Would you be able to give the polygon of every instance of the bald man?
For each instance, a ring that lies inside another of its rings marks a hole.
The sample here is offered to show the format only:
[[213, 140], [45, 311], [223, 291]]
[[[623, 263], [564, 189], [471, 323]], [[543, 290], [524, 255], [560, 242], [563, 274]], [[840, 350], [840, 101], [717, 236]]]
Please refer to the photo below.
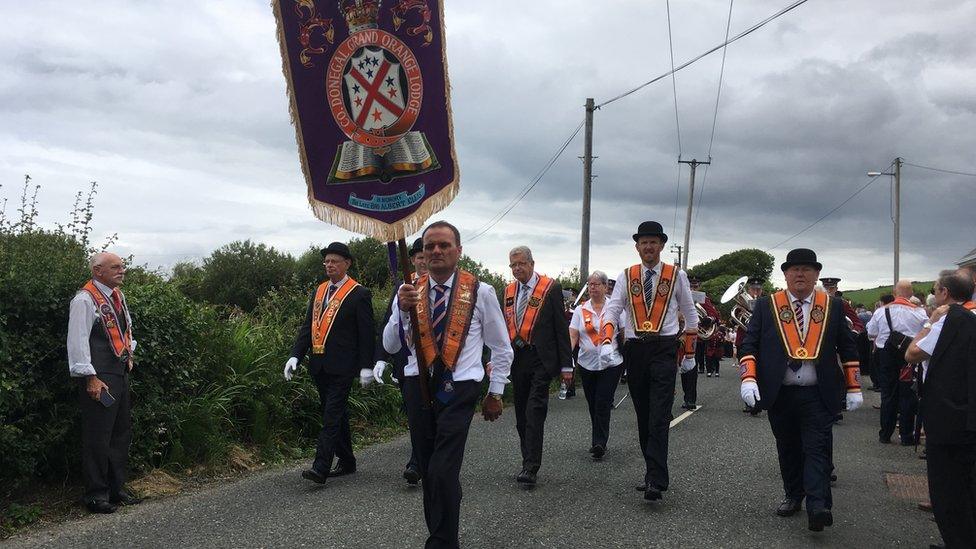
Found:
[[121, 505], [132, 505], [141, 502], [124, 489], [131, 432], [129, 385], [128, 376], [133, 367], [132, 354], [137, 344], [132, 337], [132, 322], [125, 299], [120, 290], [126, 270], [121, 258], [115, 254], [104, 252], [91, 257], [90, 264], [92, 279], [85, 284], [71, 301], [68, 324], [67, 349], [70, 376], [79, 380], [79, 401], [82, 419], [82, 468], [86, 489], [83, 501], [92, 513], [112, 513]]
[[902, 380], [900, 374], [906, 363], [904, 356], [911, 341], [922, 328], [928, 318], [924, 308], [912, 303], [913, 287], [909, 280], [899, 280], [895, 286], [894, 301], [875, 311], [867, 326], [868, 336], [875, 340], [875, 345], [878, 349], [880, 367], [879, 374], [882, 402], [881, 406], [879, 440], [883, 444], [889, 443], [897, 421], [902, 445], [914, 445], [914, 427], [918, 398], [912, 388], [912, 378]]

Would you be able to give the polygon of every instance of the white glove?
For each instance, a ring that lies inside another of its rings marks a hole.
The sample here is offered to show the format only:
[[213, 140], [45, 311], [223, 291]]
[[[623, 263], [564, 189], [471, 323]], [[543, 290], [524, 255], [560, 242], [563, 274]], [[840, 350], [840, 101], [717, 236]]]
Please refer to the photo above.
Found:
[[612, 343], [603, 343], [600, 348], [600, 361], [602, 365], [607, 366], [612, 365], [614, 351]]
[[847, 408], [845, 409], [849, 412], [853, 412], [863, 404], [863, 396], [862, 392], [858, 391], [859, 392], [850, 392], [846, 394], [846, 402]]
[[298, 358], [294, 357], [290, 357], [286, 363], [284, 369], [283, 374], [286, 381], [291, 381], [293, 374], [297, 371], [298, 363]]
[[690, 356], [681, 360], [679, 368], [680, 373], [686, 373], [692, 371], [696, 366], [695, 360], [694, 356]]
[[745, 404], [751, 407], [755, 407], [757, 403], [761, 399], [758, 386], [755, 381], [748, 380], [741, 383], [740, 392], [741, 397]]
[[370, 385], [374, 381], [373, 374], [373, 370], [367, 368], [363, 368], [360, 372], [360, 385], [364, 388]]
[[387, 365], [385, 361], [379, 360], [381, 361], [377, 361], [372, 371], [372, 376], [375, 381], [379, 384], [385, 384], [382, 378]]

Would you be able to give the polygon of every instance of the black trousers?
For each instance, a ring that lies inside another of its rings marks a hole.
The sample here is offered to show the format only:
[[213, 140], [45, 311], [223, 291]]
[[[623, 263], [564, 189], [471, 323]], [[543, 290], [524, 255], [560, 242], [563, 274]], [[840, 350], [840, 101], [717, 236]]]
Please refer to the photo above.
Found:
[[830, 485], [833, 415], [824, 404], [817, 386], [800, 387], [796, 386], [783, 386], [768, 413], [769, 421], [776, 441], [780, 470], [786, 496], [795, 499], [806, 497], [806, 506], [808, 513], [832, 508]]
[[915, 417], [919, 400], [912, 387], [912, 383], [899, 381], [899, 376], [901, 368], [905, 363], [904, 359], [887, 348], [879, 351], [881, 363], [881, 405], [879, 438], [883, 440], [889, 440], [893, 433], [898, 422], [899, 435], [902, 442], [914, 442], [914, 435]]
[[[404, 388], [403, 381], [405, 379], [403, 366], [401, 365], [394, 364], [394, 370], [393, 375], [398, 383], [398, 387], [400, 391], [402, 399], [402, 410], [406, 416], [407, 410], [406, 406], [407, 398]], [[411, 442], [410, 458], [406, 466], [407, 467], [419, 471], [419, 461], [416, 450]]]
[[622, 369], [621, 365], [598, 371], [591, 371], [581, 367], [579, 371], [591, 422], [591, 446], [599, 446], [606, 448], [608, 444], [611, 414], [613, 409], [615, 392], [618, 385]]
[[629, 390], [637, 416], [639, 443], [646, 465], [645, 482], [662, 490], [669, 487], [669, 476], [667, 463], [669, 427], [675, 390], [677, 341], [673, 337], [654, 341], [628, 340], [624, 347], [624, 364], [627, 370]]
[[872, 383], [872, 387], [880, 389], [881, 385], [881, 377], [880, 372], [881, 368], [880, 363], [880, 351], [872, 342], [871, 347], [869, 363], [869, 373]]
[[548, 411], [550, 385], [553, 377], [544, 367], [535, 350], [530, 348], [515, 351], [515, 356], [511, 372], [516, 420], [516, 427], [519, 437], [523, 468], [534, 472], [538, 471], [541, 465], [544, 436], [544, 426]]
[[108, 408], [89, 397], [86, 391], [86, 378], [80, 379], [79, 403], [81, 412], [82, 436], [82, 471], [86, 489], [84, 497], [85, 502], [106, 501], [120, 495], [126, 480], [128, 455], [131, 438], [131, 405], [128, 375], [98, 374], [97, 377], [108, 386], [108, 391], [115, 399], [115, 403]]
[[929, 491], [934, 517], [947, 549], [976, 547], [976, 475], [973, 470], [976, 466], [976, 444], [947, 445], [928, 443], [926, 447]]
[[446, 405], [435, 399], [430, 409], [423, 409], [418, 376], [405, 377], [401, 385], [406, 401], [411, 440], [418, 459], [422, 476], [424, 516], [429, 533], [425, 548], [459, 548], [459, 523], [462, 494], [459, 476], [470, 425], [480, 393], [480, 383], [473, 381], [454, 381], [453, 397]]
[[872, 384], [874, 384], [875, 379], [871, 372], [870, 364], [871, 356], [870, 356], [874, 347], [873, 343], [868, 338], [866, 331], [857, 334], [856, 339], [860, 368], [861, 378], [870, 377], [872, 381]]
[[332, 467], [333, 457], [341, 464], [355, 468], [356, 462], [353, 452], [349, 422], [348, 401], [353, 379], [347, 376], [336, 376], [321, 372], [313, 376], [319, 394], [323, 417], [323, 425], [318, 437], [315, 457], [312, 468], [324, 475], [328, 475]]
[[697, 367], [687, 372], [680, 374], [681, 385], [684, 397], [684, 403], [690, 405], [696, 404], [697, 400], [697, 383], [699, 373]]
[[718, 375], [719, 369], [720, 358], [716, 356], [712, 357], [706, 356], [706, 371], [713, 374]]

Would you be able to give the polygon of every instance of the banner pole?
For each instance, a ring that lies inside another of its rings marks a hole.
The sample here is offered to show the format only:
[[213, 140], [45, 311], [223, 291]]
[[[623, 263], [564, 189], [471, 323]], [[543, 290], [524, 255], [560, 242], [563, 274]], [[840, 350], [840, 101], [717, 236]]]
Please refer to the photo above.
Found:
[[[423, 409], [430, 409], [432, 402], [429, 385], [430, 379], [429, 365], [426, 362], [422, 352], [420, 352], [420, 343], [419, 320], [416, 307], [409, 309], [409, 316], [411, 323], [412, 339], [414, 343], [414, 353], [418, 367], [419, 373], [419, 383]], [[402, 277], [405, 283], [412, 280], [407, 246], [405, 238], [400, 238], [398, 242], [400, 264]], [[427, 296], [421, 296], [423, 300]]]

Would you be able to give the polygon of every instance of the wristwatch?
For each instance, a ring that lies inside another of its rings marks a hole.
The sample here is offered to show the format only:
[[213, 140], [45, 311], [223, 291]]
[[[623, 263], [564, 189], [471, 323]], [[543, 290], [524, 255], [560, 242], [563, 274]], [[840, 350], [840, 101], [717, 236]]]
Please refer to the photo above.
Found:
[[932, 323], [928, 321], [926, 321], [923, 325], [923, 329], [929, 329], [932, 327]]
[[500, 402], [502, 401], [502, 395], [500, 394], [492, 393], [488, 392], [488, 397], [492, 398]]

